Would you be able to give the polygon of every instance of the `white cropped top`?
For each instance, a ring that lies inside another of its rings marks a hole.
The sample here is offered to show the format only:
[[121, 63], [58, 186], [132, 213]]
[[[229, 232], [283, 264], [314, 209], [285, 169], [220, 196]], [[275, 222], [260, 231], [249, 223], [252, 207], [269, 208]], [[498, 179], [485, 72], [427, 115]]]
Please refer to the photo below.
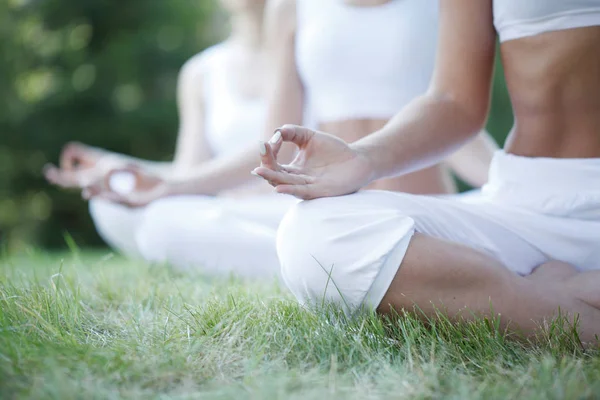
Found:
[[245, 98], [239, 93], [232, 84], [232, 80], [227, 76], [226, 60], [228, 56], [224, 44], [219, 44], [205, 50], [202, 55], [206, 60], [206, 71], [203, 82], [204, 94], [205, 136], [214, 157], [238, 151], [259, 140], [264, 134], [264, 129], [267, 105], [265, 97]]
[[494, 25], [501, 41], [505, 41], [535, 35], [546, 32], [567, 29], [600, 25], [600, 0], [493, 0]]
[[434, 66], [438, 26], [438, 6], [435, 0], [392, 0], [382, 5], [362, 7], [347, 5], [341, 0], [297, 0], [296, 61], [298, 71], [303, 84], [313, 119], [317, 123], [354, 119], [389, 119], [413, 99], [427, 90]]

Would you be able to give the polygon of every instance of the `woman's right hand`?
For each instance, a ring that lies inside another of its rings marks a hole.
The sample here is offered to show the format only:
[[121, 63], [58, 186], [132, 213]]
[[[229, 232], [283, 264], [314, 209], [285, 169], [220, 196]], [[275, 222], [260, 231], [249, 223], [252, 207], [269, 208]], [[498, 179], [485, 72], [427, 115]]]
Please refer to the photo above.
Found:
[[58, 166], [50, 163], [44, 166], [43, 173], [48, 182], [64, 188], [78, 188], [82, 189], [93, 185], [102, 180], [107, 172], [124, 164], [110, 153], [101, 149], [92, 147], [76, 142], [71, 142], [64, 146], [61, 152]]
[[[291, 125], [286, 125], [277, 130], [269, 142], [260, 144], [261, 166], [251, 172], [262, 177], [275, 187], [277, 192], [289, 194], [302, 199], [313, 199], [321, 197], [333, 197], [353, 193], [370, 183], [374, 174], [371, 166], [366, 156], [353, 148], [338, 137], [322, 132], [313, 131], [307, 128]], [[277, 155], [284, 141], [293, 143], [300, 149], [291, 164], [283, 165], [277, 162]]]
[[81, 196], [85, 199], [100, 198], [132, 208], [143, 207], [156, 200], [170, 195], [169, 187], [169, 182], [158, 176], [152, 174], [135, 165], [128, 165], [114, 169], [105, 174], [104, 178], [95, 184], [84, 188]]

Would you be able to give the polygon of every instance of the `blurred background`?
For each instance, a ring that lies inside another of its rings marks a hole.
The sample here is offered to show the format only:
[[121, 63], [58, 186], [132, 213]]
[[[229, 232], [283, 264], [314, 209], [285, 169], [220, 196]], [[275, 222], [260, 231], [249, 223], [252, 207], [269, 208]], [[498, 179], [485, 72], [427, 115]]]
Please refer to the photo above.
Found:
[[[178, 123], [175, 96], [177, 71], [188, 58], [222, 39], [228, 31], [227, 19], [214, 0], [0, 0], [0, 245], [4, 251], [12, 252], [32, 246], [50, 249], [65, 248], [65, 233], [69, 234], [81, 248], [104, 246], [94, 229], [85, 204], [78, 192], [69, 192], [52, 187], [45, 182], [40, 170], [46, 162], [56, 162], [62, 145], [67, 141], [74, 140], [147, 159], [168, 161], [173, 154]], [[502, 77], [501, 65], [497, 63], [491, 113], [487, 127], [501, 145], [512, 125], [511, 109]]]

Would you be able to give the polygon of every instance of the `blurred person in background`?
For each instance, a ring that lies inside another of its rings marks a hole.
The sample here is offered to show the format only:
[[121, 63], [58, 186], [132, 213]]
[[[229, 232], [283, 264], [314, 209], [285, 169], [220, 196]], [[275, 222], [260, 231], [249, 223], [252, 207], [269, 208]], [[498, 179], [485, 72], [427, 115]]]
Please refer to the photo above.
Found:
[[[182, 268], [195, 265], [211, 271], [234, 272], [239, 275], [261, 275], [278, 273], [278, 263], [275, 247], [275, 231], [283, 215], [297, 200], [277, 194], [248, 195], [246, 186], [255, 179], [248, 172], [256, 165], [255, 143], [248, 144], [260, 136], [247, 134], [252, 120], [240, 118], [239, 104], [229, 103], [232, 108], [216, 112], [210, 105], [211, 97], [206, 97], [203, 114], [189, 102], [200, 90], [198, 85], [186, 84], [184, 79], [193, 60], [183, 69], [179, 92], [189, 91], [189, 97], [180, 96], [182, 127], [174, 167], [180, 158], [194, 161], [179, 164], [181, 168], [165, 171], [143, 162], [132, 162], [114, 155], [115, 163], [91, 161], [94, 176], [82, 185], [86, 197], [91, 197], [91, 211], [98, 229], [113, 246], [153, 261], [165, 261]], [[256, 75], [246, 75], [252, 82], [238, 81], [234, 72], [228, 80], [226, 64], [217, 64], [218, 73], [202, 75], [202, 92], [216, 95], [235, 82], [244, 90], [248, 83], [265, 86], [263, 72], [272, 70], [269, 109], [266, 124], [258, 123], [269, 136], [273, 128], [285, 122], [314, 121], [319, 128], [333, 132], [346, 141], [351, 142], [384, 125], [395, 111], [426, 91], [433, 69], [437, 36], [437, 4], [433, 2], [425, 4], [416, 0], [393, 1], [384, 6], [370, 6], [368, 1], [358, 1], [352, 4], [339, 0], [324, 3], [316, 0], [275, 0], [267, 10], [267, 45], [269, 53], [269, 66], [262, 57], [253, 69], [238, 63], [245, 73], [252, 70]], [[443, 163], [407, 176], [375, 182], [370, 188], [426, 194], [450, 194], [456, 190], [449, 171], [449, 165], [474, 187], [485, 183], [488, 168], [495, 145], [484, 133]], [[233, 32], [230, 42], [240, 35], [239, 43], [260, 43], [261, 2], [227, 1], [226, 5], [232, 13]], [[197, 151], [208, 146], [198, 146], [196, 136], [204, 128], [207, 139], [223, 125], [231, 127], [230, 136], [222, 135], [216, 140], [219, 157], [208, 159], [212, 153]], [[78, 144], [65, 149], [62, 166], [72, 164], [73, 154], [94, 154]], [[110, 186], [126, 173], [134, 177], [133, 189], [128, 192]], [[389, 57], [374, 67], [369, 61], [390, 48]], [[197, 57], [199, 62], [211, 56], [216, 60], [214, 48]], [[186, 131], [186, 114], [197, 123]], [[264, 111], [258, 108], [253, 108], [254, 116], [264, 118]], [[288, 159], [292, 156], [291, 148], [281, 150]], [[60, 176], [60, 170], [53, 168], [47, 172]], [[261, 150], [268, 148], [262, 143], [258, 143]]]
[[[177, 90], [180, 124], [173, 162], [155, 162], [142, 160], [77, 143], [69, 143], [62, 151], [59, 166], [48, 165], [44, 172], [50, 182], [68, 188], [81, 188], [85, 197], [104, 180], [111, 170], [125, 167], [137, 169], [151, 175], [157, 180], [172, 181], [185, 178], [196, 168], [210, 170], [231, 162], [240, 149], [251, 147], [263, 136], [266, 110], [265, 90], [268, 71], [263, 31], [264, 0], [222, 0], [221, 3], [230, 16], [231, 34], [226, 40], [205, 50], [191, 58], [180, 71]], [[293, 199], [282, 196], [266, 196], [273, 200], [270, 209], [258, 217], [248, 202], [244, 202], [245, 209], [237, 208], [242, 214], [238, 220], [228, 213], [220, 214], [220, 210], [232, 203], [240, 203], [233, 199], [245, 194], [260, 192], [257, 183], [269, 192], [268, 185], [261, 185], [257, 178], [223, 197], [196, 196], [186, 199], [193, 202], [192, 210], [175, 205], [166, 214], [175, 213], [169, 220], [179, 220], [178, 216], [185, 216], [185, 221], [202, 221], [199, 226], [206, 228], [201, 232], [196, 229], [197, 239], [202, 240], [202, 232], [208, 233], [204, 238], [220, 244], [233, 240], [236, 233], [243, 236], [250, 248], [257, 252], [266, 243], [273, 254], [274, 231], [281, 217]], [[140, 204], [136, 207], [128, 207], [100, 197], [90, 199], [90, 212], [98, 233], [112, 247], [130, 256], [142, 256], [136, 236], [141, 227], [148, 210]], [[115, 183], [117, 191], [127, 185], [122, 181]], [[176, 226], [184, 231], [189, 228], [184, 224]], [[246, 217], [259, 223], [256, 227]], [[281, 205], [286, 199], [287, 205]], [[261, 201], [268, 200], [261, 196]]]

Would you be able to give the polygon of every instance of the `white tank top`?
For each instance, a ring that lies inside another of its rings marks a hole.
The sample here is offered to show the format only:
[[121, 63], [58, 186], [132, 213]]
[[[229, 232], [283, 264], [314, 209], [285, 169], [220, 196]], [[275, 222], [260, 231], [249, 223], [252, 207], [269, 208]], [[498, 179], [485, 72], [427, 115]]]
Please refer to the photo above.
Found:
[[204, 50], [203, 56], [206, 57], [207, 66], [203, 81], [204, 93], [205, 136], [214, 157], [236, 152], [254, 143], [264, 135], [264, 129], [266, 114], [266, 101], [264, 97], [245, 98], [233, 87], [231, 78], [227, 76], [225, 67], [228, 55], [223, 43]]
[[546, 32], [567, 29], [600, 25], [600, 0], [493, 0], [494, 25], [501, 41], [505, 41], [535, 35]]
[[297, 0], [296, 63], [308, 100], [314, 120], [319, 123], [353, 119], [389, 119], [409, 102], [427, 90], [434, 66], [437, 37], [438, 2], [433, 0], [394, 0], [378, 6], [358, 7], [344, 4], [343, 0]]

